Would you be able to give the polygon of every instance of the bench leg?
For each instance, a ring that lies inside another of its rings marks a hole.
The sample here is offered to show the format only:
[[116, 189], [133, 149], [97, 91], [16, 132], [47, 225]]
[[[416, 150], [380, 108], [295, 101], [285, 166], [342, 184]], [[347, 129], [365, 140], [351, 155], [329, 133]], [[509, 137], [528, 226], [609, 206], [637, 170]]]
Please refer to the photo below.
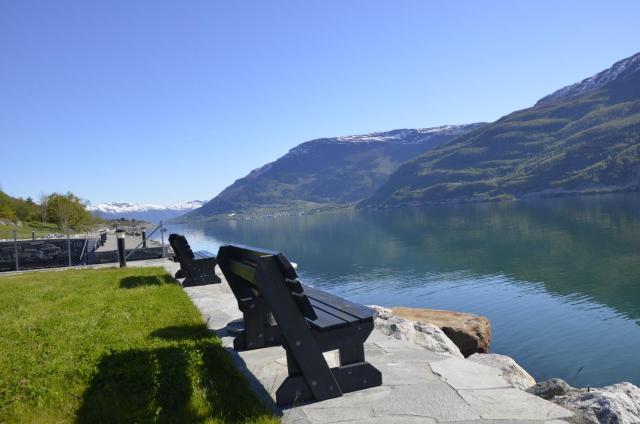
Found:
[[[356, 345], [345, 346], [339, 349], [340, 366], [330, 369], [339, 387], [334, 397], [340, 396], [340, 392], [345, 393], [378, 386], [382, 384], [381, 372], [364, 360], [364, 344], [354, 344]], [[281, 406], [297, 404], [313, 400], [325, 400], [323, 399], [315, 399], [297, 364], [294, 357], [287, 348], [287, 365], [289, 374], [276, 393], [276, 403]]]
[[[328, 392], [327, 396], [320, 399], [315, 397], [301, 372], [294, 355], [286, 348], [287, 366], [289, 375], [276, 391], [276, 403], [280, 406], [294, 405], [313, 400], [318, 401], [341, 396], [342, 392], [338, 386], [329, 382]], [[328, 383], [312, 380], [308, 383], [315, 385]]]
[[[264, 327], [262, 346], [256, 347], [261, 343], [251, 342], [251, 346], [247, 341], [247, 335], [246, 330], [239, 331], [235, 337], [233, 342], [234, 350], [238, 351], [255, 350], [263, 347], [282, 346], [282, 335], [277, 327]], [[258, 336], [258, 340], [262, 339], [262, 337]]]
[[365, 361], [364, 348], [364, 344], [358, 344], [339, 348], [339, 353], [340, 366], [363, 362]]
[[193, 260], [184, 266], [187, 267], [188, 272], [185, 272], [186, 279], [182, 285], [193, 285], [214, 284], [221, 283], [221, 279], [215, 274], [215, 269], [217, 262], [215, 258], [208, 258], [204, 259]]
[[382, 383], [382, 377], [380, 371], [367, 362], [361, 362], [333, 368], [331, 369], [343, 393], [361, 390], [368, 388], [380, 386]]
[[349, 392], [382, 385], [382, 380], [380, 371], [365, 361], [364, 345], [360, 343], [354, 345], [344, 346], [339, 349], [340, 366], [332, 369], [337, 381], [338, 381], [343, 392]]
[[[367, 362], [353, 364], [332, 368], [330, 369], [339, 386], [335, 388], [328, 388], [335, 394], [323, 399], [316, 399], [313, 395], [307, 383], [302, 375], [289, 375], [276, 391], [276, 403], [280, 406], [286, 406], [295, 405], [314, 400], [319, 401], [334, 397], [338, 397], [345, 393], [356, 391], [379, 386], [383, 383], [380, 371]], [[288, 355], [288, 365], [290, 364]]]
[[264, 302], [261, 298], [250, 298], [239, 301], [240, 308], [243, 312], [244, 329], [238, 334], [234, 340], [234, 350], [238, 351], [245, 350], [251, 350], [271, 346], [279, 346], [282, 342], [282, 336], [279, 327], [271, 324]]

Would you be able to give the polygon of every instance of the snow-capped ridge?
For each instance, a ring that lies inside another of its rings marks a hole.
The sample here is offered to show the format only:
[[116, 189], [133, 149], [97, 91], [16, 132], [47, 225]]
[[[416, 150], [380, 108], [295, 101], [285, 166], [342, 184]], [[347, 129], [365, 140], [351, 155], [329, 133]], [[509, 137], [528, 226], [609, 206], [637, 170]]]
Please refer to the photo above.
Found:
[[617, 62], [609, 68], [583, 80], [574, 84], [566, 86], [544, 97], [537, 102], [535, 106], [547, 105], [559, 100], [574, 97], [587, 92], [596, 90], [608, 83], [620, 78], [623, 78], [635, 72], [640, 71], [640, 53], [637, 53], [630, 57]]
[[195, 209], [202, 206], [207, 201], [194, 200], [187, 202], [168, 206], [146, 203], [135, 203], [123, 201], [110, 202], [102, 203], [88, 207], [89, 210], [107, 213], [120, 213], [143, 212], [154, 210], [158, 211], [169, 210], [187, 211]]
[[319, 138], [304, 142], [290, 149], [286, 155], [279, 159], [252, 170], [245, 178], [258, 178], [269, 171], [274, 166], [277, 161], [282, 159], [305, 155], [312, 153], [312, 149], [317, 146], [337, 143], [354, 144], [364, 144], [383, 143], [404, 145], [417, 144], [428, 142], [433, 137], [442, 135], [451, 136], [457, 136], [486, 124], [482, 123], [471, 123], [473, 124], [449, 125], [443, 125], [435, 127], [412, 129], [396, 129], [388, 131], [375, 132], [366, 134]]
[[463, 133], [471, 125], [477, 125], [475, 124], [468, 124], [466, 125], [444, 125], [435, 127], [412, 129], [399, 129], [383, 132], [377, 132], [360, 135], [342, 136], [326, 140], [333, 140], [347, 142], [419, 142], [425, 139], [413, 140], [409, 138], [421, 134], [435, 135], [442, 134], [453, 134], [457, 132]]
[[206, 203], [206, 201], [195, 200], [168, 206], [146, 203], [136, 203], [123, 201], [100, 203], [87, 208], [105, 219], [117, 219], [121, 218], [141, 220], [149, 222], [157, 222], [177, 217], [200, 207]]
[[180, 210], [191, 210], [196, 209], [208, 202], [205, 199], [204, 201], [200, 200], [193, 200], [187, 202], [176, 204], [173, 205], [168, 207], [169, 209]]
[[[321, 138], [305, 142], [291, 149], [287, 155], [296, 155], [308, 153], [310, 145], [326, 143], [384, 143], [415, 144], [425, 142], [431, 137], [439, 135], [452, 135], [461, 134], [476, 126], [484, 125], [481, 123], [472, 123], [474, 124], [452, 125], [444, 125], [435, 127], [412, 129], [398, 129], [387, 131], [356, 135], [341, 136], [330, 138]], [[255, 172], [262, 171], [262, 168], [258, 168]], [[267, 164], [265, 167], [271, 165]]]

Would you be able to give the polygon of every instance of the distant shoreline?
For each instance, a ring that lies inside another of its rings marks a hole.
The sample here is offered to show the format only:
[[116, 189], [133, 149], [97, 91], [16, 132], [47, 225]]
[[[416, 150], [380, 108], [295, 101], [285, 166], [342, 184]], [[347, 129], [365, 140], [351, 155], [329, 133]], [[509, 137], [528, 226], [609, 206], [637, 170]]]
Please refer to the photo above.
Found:
[[180, 225], [189, 224], [204, 224], [213, 222], [234, 221], [242, 221], [258, 219], [268, 219], [286, 216], [293, 216], [316, 215], [344, 210], [376, 211], [377, 210], [441, 206], [475, 204], [490, 203], [500, 203], [561, 198], [571, 198], [618, 194], [640, 193], [640, 185], [624, 187], [610, 187], [580, 191], [573, 191], [559, 190], [551, 191], [547, 190], [522, 195], [518, 197], [481, 199], [454, 199], [446, 201], [432, 202], [411, 202], [388, 205], [367, 206], [359, 207], [357, 203], [340, 206], [328, 206], [324, 208], [317, 208], [306, 210], [284, 210], [270, 213], [258, 214], [245, 214], [237, 212], [233, 213], [213, 215], [205, 218], [185, 220], [175, 219], [166, 222], [170, 224]]

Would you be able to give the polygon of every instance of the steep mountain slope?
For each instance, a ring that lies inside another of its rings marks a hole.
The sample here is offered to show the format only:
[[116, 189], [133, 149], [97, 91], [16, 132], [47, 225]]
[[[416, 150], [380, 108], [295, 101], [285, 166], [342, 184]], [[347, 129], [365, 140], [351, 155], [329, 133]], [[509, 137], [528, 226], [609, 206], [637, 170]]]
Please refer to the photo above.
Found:
[[301, 211], [352, 204], [369, 196], [405, 161], [453, 139], [469, 131], [479, 128], [484, 124], [470, 124], [421, 129], [403, 129], [363, 135], [318, 139], [302, 143], [277, 160], [253, 171], [245, 177], [238, 180], [201, 208], [186, 215], [183, 220], [196, 220], [229, 213], [262, 215], [285, 212]]
[[373, 207], [455, 201], [474, 201], [539, 195], [637, 189], [640, 185], [640, 53], [614, 64], [611, 68], [581, 82], [564, 88], [542, 99], [533, 107], [512, 113], [481, 129], [462, 136], [453, 142], [430, 151], [404, 164], [368, 199], [360, 203], [359, 207]]
[[189, 202], [168, 206], [149, 204], [140, 204], [128, 202], [111, 202], [103, 203], [88, 207], [89, 210], [95, 212], [102, 217], [106, 219], [116, 219], [123, 218], [141, 220], [151, 222], [156, 222], [176, 217], [198, 208], [205, 204], [205, 201], [194, 200]]

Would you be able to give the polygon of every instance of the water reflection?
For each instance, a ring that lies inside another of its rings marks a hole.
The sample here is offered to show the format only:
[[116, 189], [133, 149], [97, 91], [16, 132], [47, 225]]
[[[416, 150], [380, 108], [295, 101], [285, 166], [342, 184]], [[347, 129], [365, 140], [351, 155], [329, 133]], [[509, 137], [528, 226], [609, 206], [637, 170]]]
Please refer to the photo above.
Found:
[[640, 382], [640, 368], [634, 355], [640, 348], [640, 213], [640, 195], [609, 195], [512, 203], [463, 205], [378, 211], [350, 211], [328, 214], [180, 227], [196, 247], [212, 250], [222, 243], [236, 242], [281, 250], [300, 264], [301, 275], [309, 282], [361, 302], [463, 310], [489, 316], [494, 326], [493, 350], [512, 355], [539, 378], [558, 376], [572, 380], [574, 384], [607, 384], [621, 380]]

